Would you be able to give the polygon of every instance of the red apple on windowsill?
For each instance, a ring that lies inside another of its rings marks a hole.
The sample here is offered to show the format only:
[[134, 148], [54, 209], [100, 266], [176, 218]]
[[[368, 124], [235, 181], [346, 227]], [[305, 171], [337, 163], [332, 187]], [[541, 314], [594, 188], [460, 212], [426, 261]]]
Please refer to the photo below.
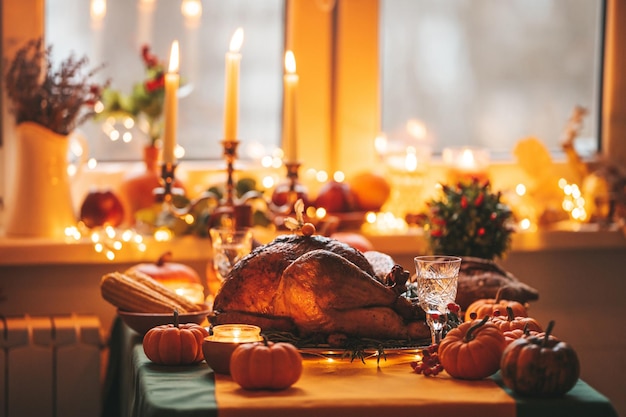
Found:
[[93, 190], [88, 193], [83, 202], [80, 209], [80, 220], [89, 228], [108, 225], [115, 227], [120, 225], [124, 218], [124, 210], [121, 202], [117, 196], [110, 190]]
[[358, 207], [355, 196], [350, 187], [347, 183], [339, 182], [332, 180], [322, 186], [315, 201], [315, 207], [319, 208], [322, 207], [329, 213], [342, 213], [354, 211], [358, 209]]
[[[309, 205], [308, 192], [307, 188], [302, 184], [298, 182], [295, 183], [295, 186], [292, 191], [292, 187], [290, 181], [286, 181], [278, 184], [273, 193], [271, 198], [272, 204], [278, 207], [282, 207], [289, 203], [293, 204], [297, 199], [302, 199], [305, 206]], [[295, 196], [290, 194], [295, 192]]]

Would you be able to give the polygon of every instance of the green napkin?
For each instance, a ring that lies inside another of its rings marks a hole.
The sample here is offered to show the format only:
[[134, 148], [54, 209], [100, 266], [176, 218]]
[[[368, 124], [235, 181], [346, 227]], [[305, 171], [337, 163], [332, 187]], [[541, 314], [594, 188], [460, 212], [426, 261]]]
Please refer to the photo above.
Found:
[[618, 417], [617, 413], [610, 402], [606, 397], [595, 390], [582, 380], [579, 380], [572, 390], [568, 392], [565, 396], [557, 398], [529, 398], [516, 394], [504, 385], [499, 372], [491, 378], [497, 383], [512, 397], [516, 400], [517, 417]]

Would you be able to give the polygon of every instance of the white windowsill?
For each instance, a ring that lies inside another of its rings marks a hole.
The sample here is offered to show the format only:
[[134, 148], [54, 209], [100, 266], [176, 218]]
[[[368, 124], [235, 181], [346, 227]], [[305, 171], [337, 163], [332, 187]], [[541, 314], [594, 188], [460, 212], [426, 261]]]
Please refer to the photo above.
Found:
[[[175, 258], [181, 262], [208, 259], [211, 251], [209, 239], [190, 236], [180, 237], [168, 242], [159, 242], [149, 236], [144, 236], [147, 251], [141, 252], [135, 248], [127, 248], [117, 253], [114, 261], [108, 261], [104, 254], [95, 252], [92, 241], [85, 238], [78, 242], [71, 239], [66, 241], [37, 238], [8, 238], [0, 231], [0, 266], [42, 264], [109, 264], [152, 261], [167, 251], [172, 251]], [[608, 229], [602, 229], [595, 225], [566, 222], [535, 232], [518, 232], [513, 235], [512, 252], [522, 252], [571, 250], [626, 249], [626, 227], [614, 225]], [[79, 181], [73, 184], [74, 197], [80, 202], [90, 186], [106, 186], [115, 189], [125, 173], [134, 168], [141, 168], [141, 163], [102, 163], [96, 169], [83, 172]], [[410, 229], [408, 233], [395, 235], [366, 235], [377, 250], [394, 255], [408, 255], [424, 253], [428, 247], [420, 229]], [[181, 165], [180, 173], [189, 191], [198, 193], [210, 184], [218, 184], [224, 181], [223, 164], [219, 161], [186, 161]], [[490, 169], [493, 189], [509, 189], [526, 178], [519, 171], [519, 167], [511, 161], [499, 161], [491, 164]], [[442, 161], [432, 161], [428, 175], [433, 183], [445, 173]], [[568, 167], [566, 163], [559, 161], [555, 163], [555, 170], [565, 175]], [[260, 174], [242, 160], [242, 169], [252, 176]], [[268, 242], [273, 236], [270, 232], [258, 239], [262, 242]], [[316, 184], [307, 184], [309, 191], [315, 192]], [[279, 169], [279, 175], [283, 175], [283, 171]]]

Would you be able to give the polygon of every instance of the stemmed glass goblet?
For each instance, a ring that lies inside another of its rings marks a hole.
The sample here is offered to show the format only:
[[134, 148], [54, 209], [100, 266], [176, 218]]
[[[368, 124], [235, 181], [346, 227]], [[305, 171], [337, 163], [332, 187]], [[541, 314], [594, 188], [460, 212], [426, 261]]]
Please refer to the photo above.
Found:
[[235, 229], [224, 227], [216, 227], [209, 230], [212, 242], [213, 256], [213, 266], [216, 275], [221, 284], [235, 264], [242, 258], [251, 252], [253, 236], [250, 228]]
[[417, 275], [417, 285], [418, 301], [421, 308], [426, 312], [427, 320], [431, 333], [432, 344], [438, 344], [441, 340], [444, 326], [447, 320], [448, 304], [455, 302], [458, 284], [458, 275], [461, 263], [461, 258], [454, 256], [419, 256], [414, 258]]

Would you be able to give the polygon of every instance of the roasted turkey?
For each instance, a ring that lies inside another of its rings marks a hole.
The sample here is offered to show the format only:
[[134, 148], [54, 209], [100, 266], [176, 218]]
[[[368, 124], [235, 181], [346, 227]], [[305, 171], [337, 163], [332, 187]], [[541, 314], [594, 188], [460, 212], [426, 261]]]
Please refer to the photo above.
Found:
[[302, 337], [319, 336], [321, 341], [338, 340], [344, 337], [408, 340], [419, 340], [428, 339], [430, 334], [422, 310], [402, 295], [406, 290], [406, 282], [411, 274], [398, 265], [393, 265], [389, 258], [382, 254], [370, 253], [367, 257], [359, 251], [339, 241], [319, 235], [307, 236], [293, 234], [280, 236], [268, 244], [258, 247], [237, 263], [226, 278], [214, 301], [212, 324], [240, 323], [255, 324], [266, 330], [287, 331]]

